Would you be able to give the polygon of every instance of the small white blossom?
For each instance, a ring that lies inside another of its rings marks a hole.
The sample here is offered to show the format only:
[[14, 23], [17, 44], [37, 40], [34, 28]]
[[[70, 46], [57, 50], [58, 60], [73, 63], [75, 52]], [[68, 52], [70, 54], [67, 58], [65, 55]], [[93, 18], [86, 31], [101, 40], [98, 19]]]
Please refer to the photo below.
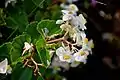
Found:
[[77, 13], [73, 11], [65, 10], [61, 10], [61, 11], [63, 15], [64, 17], [64, 15], [68, 15], [68, 14], [73, 16], [77, 16]]
[[79, 16], [79, 19], [78, 20], [84, 25], [85, 25], [87, 21], [86, 20], [81, 13]]
[[26, 54], [24, 53], [28, 51], [31, 52], [34, 50], [32, 42], [30, 45], [28, 42], [26, 42], [25, 41], [24, 46], [23, 50], [24, 48], [22, 55]]
[[58, 57], [54, 57], [52, 62], [50, 66], [50, 68], [57, 68], [59, 71], [59, 67], [66, 69], [64, 70], [69, 70], [69, 63], [65, 62], [61, 62]]
[[86, 35], [85, 32], [81, 31], [76, 33], [75, 33], [74, 37], [73, 37], [76, 42], [76, 44], [80, 46], [81, 44], [82, 46], [82, 41], [83, 41], [85, 37], [86, 39]]
[[5, 74], [7, 70], [8, 61], [7, 58], [1, 62], [0, 63], [0, 73]]
[[73, 15], [69, 14], [65, 14], [67, 15], [63, 15], [62, 19], [63, 21], [67, 21], [72, 20]]
[[69, 32], [72, 31], [72, 26], [67, 24], [63, 24], [59, 27], [64, 31], [65, 31]]
[[57, 49], [56, 52], [57, 56], [59, 57], [60, 61], [71, 63], [73, 60], [72, 52], [71, 51], [66, 49], [62, 47], [61, 47]]
[[70, 11], [66, 10], [62, 10], [60, 11], [64, 14], [63, 15], [69, 14]]
[[78, 11], [78, 7], [74, 4], [70, 4], [69, 6], [69, 10], [77, 12]]
[[80, 15], [76, 17], [78, 19], [75, 21], [78, 21], [78, 27], [80, 27], [80, 29], [85, 30], [87, 29], [85, 25], [86, 24], [86, 20], [81, 13]]
[[62, 20], [58, 20], [57, 19], [56, 24], [61, 24], [65, 22]]
[[73, 27], [77, 27], [79, 29], [86, 30], [87, 29], [85, 25], [86, 24], [86, 20], [81, 13], [79, 16], [75, 16], [71, 14], [67, 14], [63, 16], [63, 21], [69, 21], [69, 22]]
[[7, 67], [7, 73], [10, 74], [12, 73], [12, 69], [9, 64]]
[[87, 59], [87, 55], [90, 53], [83, 51], [82, 49], [80, 50], [74, 54], [75, 60], [75, 61], [79, 62], [83, 62], [85, 64]]
[[86, 50], [90, 52], [91, 55], [92, 53], [92, 48], [94, 48], [94, 45], [93, 40], [88, 41], [88, 39], [86, 37], [83, 41], [83, 45], [82, 46], [83, 50]]
[[94, 44], [92, 38], [88, 43], [89, 48], [94, 48]]
[[12, 68], [8, 65], [8, 61], [6, 57], [5, 60], [4, 59], [1, 63], [0, 61], [0, 72], [1, 74], [5, 74], [9, 73], [10, 74], [12, 70]]

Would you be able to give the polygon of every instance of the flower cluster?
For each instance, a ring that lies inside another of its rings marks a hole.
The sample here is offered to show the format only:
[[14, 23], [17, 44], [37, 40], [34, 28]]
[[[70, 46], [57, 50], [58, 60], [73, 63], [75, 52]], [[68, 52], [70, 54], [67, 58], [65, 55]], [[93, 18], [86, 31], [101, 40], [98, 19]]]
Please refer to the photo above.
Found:
[[67, 10], [62, 10], [63, 16], [62, 15], [62, 20], [58, 20], [57, 19], [56, 24], [60, 24], [60, 27], [65, 34], [64, 35], [62, 39], [63, 39], [61, 43], [62, 43], [62, 47], [61, 45], [56, 51], [56, 54], [59, 58], [60, 62], [64, 62], [69, 63], [71, 67], [75, 67], [79, 65], [81, 61], [82, 62], [85, 64], [87, 59], [87, 56], [90, 54], [92, 54], [92, 48], [94, 47], [93, 40], [89, 40], [88, 42], [88, 39], [86, 37], [85, 30], [87, 29], [85, 25], [86, 24], [86, 20], [83, 16], [82, 14], [77, 15], [78, 9], [76, 5], [72, 4], [71, 4], [65, 9]]

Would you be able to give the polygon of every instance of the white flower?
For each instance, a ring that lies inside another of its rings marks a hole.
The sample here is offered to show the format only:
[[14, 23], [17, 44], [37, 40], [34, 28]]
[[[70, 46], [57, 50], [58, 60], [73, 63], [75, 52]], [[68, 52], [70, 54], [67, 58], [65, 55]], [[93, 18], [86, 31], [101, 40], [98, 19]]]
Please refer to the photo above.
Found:
[[78, 10], [77, 6], [73, 4], [67, 5], [62, 4], [62, 5], [60, 6], [65, 7], [63, 8], [67, 10], [62, 10], [63, 15], [66, 14], [70, 14], [77, 15], [77, 13], [76, 13]]
[[73, 11], [65, 10], [61, 10], [62, 14], [64, 15], [68, 15], [68, 14], [73, 16], [77, 16], [77, 13]]
[[69, 10], [77, 12], [78, 10], [77, 6], [74, 4], [70, 4], [69, 6]]
[[5, 74], [7, 70], [8, 61], [7, 58], [1, 62], [0, 63], [0, 73]]
[[81, 13], [80, 15], [76, 17], [78, 19], [76, 20], [78, 23], [78, 27], [80, 27], [80, 29], [85, 30], [87, 29], [85, 25], [86, 24], [86, 20]]
[[6, 57], [5, 60], [4, 59], [1, 63], [0, 61], [0, 72], [1, 74], [5, 74], [9, 73], [10, 74], [12, 70], [12, 68], [8, 65], [8, 61]]
[[94, 45], [93, 40], [88, 41], [88, 39], [86, 37], [83, 41], [83, 45], [82, 46], [83, 50], [87, 50], [91, 53], [89, 54], [92, 54], [92, 48], [94, 48]]
[[69, 32], [72, 31], [72, 26], [67, 24], [63, 24], [59, 27], [64, 31], [65, 31]]
[[69, 70], [69, 63], [65, 62], [61, 62], [58, 57], [54, 57], [52, 62], [51, 63], [50, 68], [58, 68], [56, 69], [60, 70], [59, 67], [66, 69], [64, 70]]
[[60, 11], [64, 14], [63, 15], [69, 14], [70, 11], [66, 10], [62, 10]]
[[11, 74], [12, 70], [12, 69], [9, 64], [7, 67], [7, 73], [10, 74]]
[[26, 42], [25, 41], [24, 46], [23, 50], [24, 48], [22, 55], [24, 55], [26, 51], [32, 52], [34, 50], [32, 42], [30, 45], [28, 42]]
[[69, 21], [70, 24], [74, 27], [76, 27], [80, 29], [85, 30], [87, 29], [85, 25], [86, 23], [86, 21], [82, 14], [81, 14], [78, 16], [73, 15], [69, 14], [67, 14], [63, 16], [64, 21]]
[[83, 51], [82, 49], [80, 50], [74, 54], [75, 60], [75, 61], [79, 62], [83, 62], [85, 64], [87, 59], [87, 55], [90, 54], [86, 51]]
[[94, 48], [94, 44], [92, 38], [88, 43], [89, 48]]
[[57, 19], [56, 24], [61, 24], [65, 22], [62, 20], [58, 20]]
[[86, 39], [86, 35], [85, 32], [81, 31], [80, 32], [76, 32], [73, 38], [74, 41], [76, 41], [76, 44], [80, 46], [81, 44], [82, 46], [82, 41], [83, 41], [85, 37]]
[[62, 47], [61, 47], [57, 49], [56, 52], [57, 56], [59, 57], [60, 61], [71, 63], [73, 60], [72, 52], [69, 52], [71, 51]]
[[81, 13], [78, 18], [80, 18], [78, 20], [84, 25], [85, 25], [87, 21], [86, 20]]
[[67, 15], [63, 15], [62, 19], [63, 21], [67, 21], [72, 20], [73, 15], [69, 14], [65, 14]]

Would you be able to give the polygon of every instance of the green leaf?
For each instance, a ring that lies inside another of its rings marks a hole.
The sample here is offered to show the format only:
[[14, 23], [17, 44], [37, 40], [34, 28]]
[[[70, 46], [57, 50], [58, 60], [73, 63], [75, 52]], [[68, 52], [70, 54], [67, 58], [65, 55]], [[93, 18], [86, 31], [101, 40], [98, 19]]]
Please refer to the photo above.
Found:
[[7, 26], [13, 29], [18, 29], [20, 33], [24, 32], [26, 27], [28, 23], [28, 20], [27, 15], [24, 11], [24, 10], [19, 7], [21, 6], [13, 8], [12, 8], [8, 10], [8, 14], [9, 13], [7, 18], [6, 19]]
[[31, 80], [32, 76], [32, 69], [28, 68], [26, 68], [23, 72], [20, 78], [18, 79], [21, 80]]
[[43, 77], [39, 76], [37, 80], [44, 80]]
[[40, 40], [38, 40], [36, 44], [36, 48], [41, 61], [46, 67], [49, 66], [48, 62], [50, 62], [50, 57], [49, 53], [46, 49], [44, 43]]
[[42, 8], [45, 0], [24, 0], [24, 7], [27, 13], [27, 15], [28, 13], [30, 17], [37, 9], [38, 8]]
[[35, 19], [36, 21], [40, 21], [43, 15], [43, 11], [37, 11], [35, 15]]
[[31, 36], [32, 42], [33, 43], [34, 43], [39, 39], [40, 35], [37, 30], [36, 27], [37, 29], [37, 23], [39, 22], [33, 22], [29, 24], [26, 28], [26, 33]]
[[31, 68], [25, 68], [27, 67], [23, 68], [23, 65], [19, 64], [17, 64], [15, 68], [14, 68], [12, 73], [11, 80], [17, 80], [15, 79], [20, 80], [31, 80], [32, 78], [32, 74], [33, 72]]
[[43, 35], [43, 31], [45, 27], [46, 28], [49, 30], [49, 34], [47, 35], [53, 35], [51, 34], [59, 33], [61, 29], [60, 29], [58, 25], [55, 24], [57, 23], [53, 20], [43, 20], [39, 22], [37, 26], [37, 29], [40, 34]]
[[12, 42], [12, 46], [13, 46], [10, 52], [11, 60], [12, 62], [18, 59], [21, 55], [23, 50], [24, 44], [24, 42], [26, 42], [30, 43], [31, 41], [31, 40], [30, 36], [26, 35], [21, 35], [19, 36], [18, 36], [15, 38], [14, 39]]
[[0, 46], [0, 58], [4, 57], [5, 58], [10, 58], [10, 57], [9, 53], [12, 47], [12, 43], [10, 42], [6, 43], [4, 43], [4, 44]]
[[23, 5], [24, 3], [24, 9], [26, 10], [27, 14], [31, 13], [32, 11], [36, 6], [33, 2], [32, 0], [24, 0]]

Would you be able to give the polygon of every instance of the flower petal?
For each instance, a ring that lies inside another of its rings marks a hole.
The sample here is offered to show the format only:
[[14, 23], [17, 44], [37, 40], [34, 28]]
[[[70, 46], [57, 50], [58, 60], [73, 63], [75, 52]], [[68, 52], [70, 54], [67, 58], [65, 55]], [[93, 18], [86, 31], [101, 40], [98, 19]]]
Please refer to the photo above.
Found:
[[56, 55], [59, 56], [63, 55], [64, 52], [65, 54], [65, 49], [63, 47], [59, 47], [56, 51]]
[[78, 10], [77, 6], [74, 4], [70, 4], [69, 7], [70, 10], [77, 12]]
[[72, 19], [72, 16], [69, 14], [65, 14], [67, 15], [63, 15], [62, 20], [64, 21], [68, 21]]
[[56, 24], [61, 24], [65, 21], [61, 20], [58, 20], [57, 19]]
[[8, 61], [6, 57], [5, 60], [4, 59], [1, 63], [0, 61], [0, 73], [5, 74], [7, 70]]

